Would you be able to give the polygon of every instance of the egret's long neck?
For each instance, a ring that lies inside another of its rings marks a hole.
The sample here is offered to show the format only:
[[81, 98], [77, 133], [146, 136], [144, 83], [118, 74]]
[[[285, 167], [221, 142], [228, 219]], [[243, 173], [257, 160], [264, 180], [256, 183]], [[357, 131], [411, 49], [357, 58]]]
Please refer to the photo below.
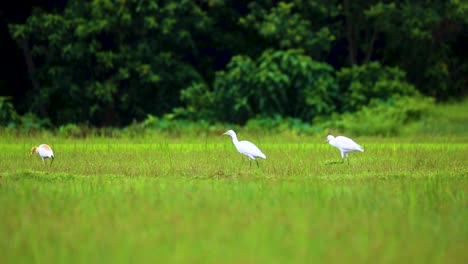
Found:
[[233, 144], [236, 146], [238, 145], [239, 141], [236, 134], [232, 134], [231, 136]]

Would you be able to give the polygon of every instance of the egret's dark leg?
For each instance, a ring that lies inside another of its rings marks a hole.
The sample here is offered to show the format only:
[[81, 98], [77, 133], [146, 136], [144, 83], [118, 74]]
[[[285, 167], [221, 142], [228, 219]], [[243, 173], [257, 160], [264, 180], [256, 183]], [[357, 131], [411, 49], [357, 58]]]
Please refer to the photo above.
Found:
[[341, 161], [337, 161], [327, 162], [326, 165], [337, 164], [343, 164], [344, 162], [344, 154], [345, 153], [341, 152]]
[[50, 166], [51, 166], [54, 160], [54, 157], [52, 155], [51, 160]]
[[258, 160], [255, 160], [257, 164], [258, 169], [259, 167], [259, 165]]
[[249, 159], [249, 164], [250, 164], [249, 168], [251, 168], [251, 159]]

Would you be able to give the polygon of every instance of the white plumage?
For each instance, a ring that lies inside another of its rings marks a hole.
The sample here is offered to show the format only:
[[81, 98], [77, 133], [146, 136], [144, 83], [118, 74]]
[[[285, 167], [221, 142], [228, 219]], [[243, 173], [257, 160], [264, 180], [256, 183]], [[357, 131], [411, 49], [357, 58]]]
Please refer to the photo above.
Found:
[[255, 158], [261, 158], [266, 159], [266, 155], [254, 144], [251, 142], [245, 140], [241, 141], [239, 141], [236, 134], [232, 129], [228, 131], [223, 134], [231, 136], [233, 144], [240, 153], [247, 156], [249, 159], [250, 167], [252, 162], [250, 161], [255, 160], [257, 164], [257, 166], [259, 166], [258, 162]]
[[50, 165], [51, 165], [54, 159], [54, 154], [52, 149], [49, 145], [45, 144], [42, 144], [37, 147], [32, 147], [31, 151], [29, 155], [30, 156], [34, 153], [38, 153], [44, 164], [45, 162], [44, 160], [48, 158], [51, 158], [51, 162]]
[[339, 136], [335, 137], [331, 135], [328, 135], [326, 141], [331, 145], [339, 149], [341, 153], [342, 162], [344, 162], [345, 155], [348, 159], [348, 164], [349, 162], [349, 154], [347, 153], [357, 151], [364, 152], [364, 149], [359, 145], [351, 139], [343, 136]]

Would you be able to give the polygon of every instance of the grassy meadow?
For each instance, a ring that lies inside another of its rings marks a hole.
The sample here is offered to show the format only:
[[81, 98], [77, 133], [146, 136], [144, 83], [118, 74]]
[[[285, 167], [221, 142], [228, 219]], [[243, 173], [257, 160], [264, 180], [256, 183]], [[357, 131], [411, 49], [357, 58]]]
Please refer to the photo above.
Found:
[[[135, 131], [126, 136], [73, 138], [45, 131], [29, 135], [5, 130], [0, 136], [0, 263], [174, 263], [468, 263], [468, 157], [467, 100], [462, 104], [434, 108], [424, 119], [403, 129], [402, 136], [389, 138], [352, 136], [365, 149], [365, 153], [351, 153], [349, 164], [326, 165], [340, 159], [339, 151], [324, 142], [326, 135], [304, 136], [291, 131], [276, 133], [236, 129], [240, 140], [247, 139], [257, 144], [268, 157], [260, 161], [260, 169], [254, 163], [250, 169], [247, 158], [237, 153], [228, 136], [221, 136], [225, 130], [193, 131], [162, 133]], [[28, 158], [30, 148], [46, 142], [54, 148], [56, 158], [52, 166], [43, 165], [38, 155]]]
[[[238, 133], [239, 139], [248, 139], [256, 143], [267, 156], [258, 168], [235, 150], [229, 137], [215, 133], [188, 139], [164, 135], [142, 138], [105, 138], [71, 139], [56, 137], [14, 137], [8, 134], [0, 140], [0, 252], [0, 263], [87, 263], [91, 262], [118, 263], [138, 262], [231, 263], [287, 263], [321, 262], [344, 263], [466, 263], [468, 259], [468, 189], [467, 172], [468, 142], [465, 136], [388, 138], [368, 137], [355, 138], [365, 149], [365, 153], [350, 153], [350, 164], [325, 165], [340, 158], [339, 151], [325, 143], [323, 137], [281, 135], [269, 136]], [[51, 167], [44, 166], [38, 156], [27, 157], [30, 147], [47, 141], [55, 149], [56, 159]]]

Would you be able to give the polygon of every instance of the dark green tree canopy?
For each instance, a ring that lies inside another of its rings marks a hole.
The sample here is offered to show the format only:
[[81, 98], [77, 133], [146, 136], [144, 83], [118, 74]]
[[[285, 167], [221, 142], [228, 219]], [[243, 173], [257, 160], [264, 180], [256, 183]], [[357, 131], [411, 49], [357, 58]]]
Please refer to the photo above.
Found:
[[57, 125], [67, 123], [86, 123], [99, 126], [123, 126], [150, 115], [159, 116], [172, 112], [183, 118], [242, 123], [258, 116], [272, 117], [276, 115], [311, 120], [318, 116], [357, 111], [371, 102], [372, 98], [383, 99], [396, 95], [412, 96], [420, 93], [443, 100], [465, 96], [468, 79], [468, 55], [465, 48], [468, 41], [468, 3], [464, 1], [359, 1], [293, 0], [289, 1], [157, 0], [99, 0], [79, 1], [71, 0], [46, 10], [37, 7], [23, 24], [9, 24], [10, 34], [24, 57], [24, 65], [28, 72], [30, 86], [18, 103], [29, 106], [27, 110]]

